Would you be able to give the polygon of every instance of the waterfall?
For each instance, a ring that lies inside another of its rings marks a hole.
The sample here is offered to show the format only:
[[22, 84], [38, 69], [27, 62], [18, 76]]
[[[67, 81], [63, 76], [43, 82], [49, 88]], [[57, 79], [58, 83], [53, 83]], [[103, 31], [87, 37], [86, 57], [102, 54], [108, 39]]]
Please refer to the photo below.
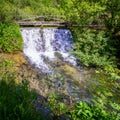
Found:
[[52, 67], [45, 61], [48, 60], [52, 62], [56, 61], [58, 59], [57, 55], [60, 55], [62, 58], [62, 60], [71, 64], [74, 66], [76, 65], [76, 60], [74, 56], [70, 54], [70, 51], [73, 50], [73, 43], [72, 36], [70, 30], [66, 29], [48, 28], [42, 28], [44, 29], [36, 28], [22, 28], [21, 31], [24, 43], [24, 47], [23, 51], [25, 55], [29, 60], [31, 64], [40, 69], [42, 72], [49, 73]]

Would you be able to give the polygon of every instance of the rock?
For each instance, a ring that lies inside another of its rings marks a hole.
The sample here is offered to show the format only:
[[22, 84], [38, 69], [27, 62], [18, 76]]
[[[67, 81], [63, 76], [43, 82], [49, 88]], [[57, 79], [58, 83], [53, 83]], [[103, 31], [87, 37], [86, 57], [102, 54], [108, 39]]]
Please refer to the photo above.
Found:
[[1, 48], [0, 49], [0, 53], [2, 53], [3, 52]]

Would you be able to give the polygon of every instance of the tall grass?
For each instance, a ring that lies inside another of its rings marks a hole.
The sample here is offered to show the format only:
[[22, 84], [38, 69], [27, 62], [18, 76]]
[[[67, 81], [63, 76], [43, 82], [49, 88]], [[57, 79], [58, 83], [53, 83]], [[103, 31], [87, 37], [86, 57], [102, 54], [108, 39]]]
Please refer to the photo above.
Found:
[[29, 89], [29, 85], [28, 82], [25, 81], [24, 83], [18, 84], [15, 83], [15, 79], [14, 75], [10, 75], [6, 73], [1, 79], [0, 82], [0, 120], [46, 120], [41, 114], [39, 111], [38, 112], [34, 106], [34, 103], [37, 98], [37, 94], [33, 91]]

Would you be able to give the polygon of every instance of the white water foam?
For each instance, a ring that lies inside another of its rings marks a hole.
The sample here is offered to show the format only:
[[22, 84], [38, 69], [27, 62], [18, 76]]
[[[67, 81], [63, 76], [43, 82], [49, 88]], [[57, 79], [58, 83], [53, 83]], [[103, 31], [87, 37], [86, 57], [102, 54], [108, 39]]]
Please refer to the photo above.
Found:
[[43, 72], [47, 73], [50, 72], [51, 66], [49, 65], [45, 62], [45, 58], [50, 59], [48, 60], [53, 61], [57, 60], [57, 58], [55, 54], [56, 52], [60, 54], [62, 56], [63, 60], [64, 61], [68, 62], [73, 65], [75, 66], [76, 64], [76, 60], [74, 56], [70, 55], [70, 51], [73, 50], [73, 44], [71, 32], [67, 29], [48, 28], [42, 28], [44, 29], [36, 28], [22, 28], [21, 31], [24, 43], [24, 50], [23, 48], [24, 53], [28, 58], [31, 64], [33, 64]]

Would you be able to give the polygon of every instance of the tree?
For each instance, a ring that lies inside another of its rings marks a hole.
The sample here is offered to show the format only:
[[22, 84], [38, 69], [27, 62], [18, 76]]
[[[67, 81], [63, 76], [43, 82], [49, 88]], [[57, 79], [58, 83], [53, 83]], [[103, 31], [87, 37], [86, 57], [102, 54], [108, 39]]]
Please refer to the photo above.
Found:
[[95, 1], [96, 0], [85, 0], [87, 1], [81, 0], [82, 1], [78, 0], [59, 0], [59, 3], [64, 10], [64, 13], [66, 17], [66, 20], [70, 22], [76, 23], [80, 25], [82, 25], [91, 24], [95, 19], [99, 17], [99, 14], [105, 10], [105, 7], [100, 5], [100, 3]]
[[0, 4], [0, 21], [3, 22], [11, 22], [13, 19], [14, 13], [15, 15], [14, 6], [9, 2], [2, 1]]
[[105, 4], [106, 7], [105, 12], [106, 16], [105, 17], [105, 21], [104, 21], [107, 28], [113, 32], [114, 34], [118, 32], [120, 29], [120, 1], [118, 0], [109, 0], [111, 1], [107, 0], [101, 4]]

